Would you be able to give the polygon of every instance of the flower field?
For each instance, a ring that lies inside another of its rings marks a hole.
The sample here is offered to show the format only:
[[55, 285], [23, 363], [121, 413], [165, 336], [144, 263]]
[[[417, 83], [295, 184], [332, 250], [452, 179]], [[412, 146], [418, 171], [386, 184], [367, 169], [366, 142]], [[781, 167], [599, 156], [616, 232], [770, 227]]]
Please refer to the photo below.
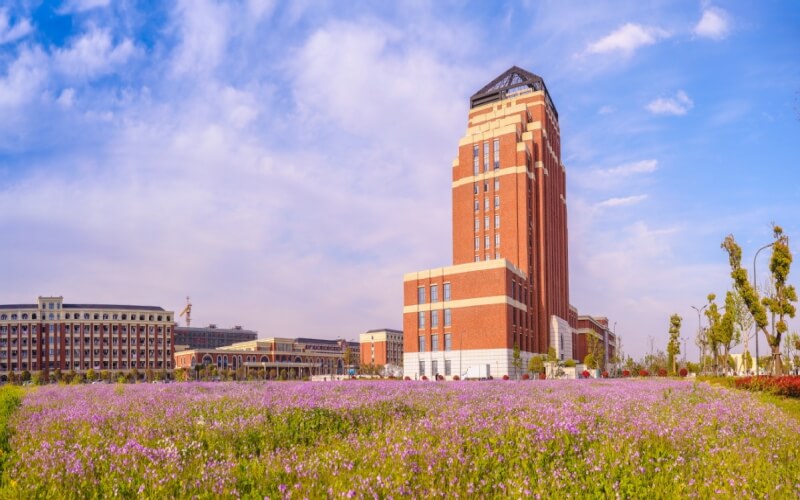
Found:
[[457, 497], [685, 498], [689, 497], [796, 498], [800, 495], [800, 425], [749, 393], [677, 380], [614, 380], [513, 382], [399, 382], [286, 383], [48, 386], [30, 391], [10, 421], [13, 432], [0, 495], [4, 498], [196, 498]]

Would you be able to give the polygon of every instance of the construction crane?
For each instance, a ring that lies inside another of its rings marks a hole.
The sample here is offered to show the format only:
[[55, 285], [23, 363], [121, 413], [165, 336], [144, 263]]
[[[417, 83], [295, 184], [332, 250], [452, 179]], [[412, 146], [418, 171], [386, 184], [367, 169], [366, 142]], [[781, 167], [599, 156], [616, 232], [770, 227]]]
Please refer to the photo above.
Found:
[[181, 312], [179, 316], [186, 316], [186, 326], [189, 327], [191, 322], [191, 311], [192, 305], [190, 301], [190, 297], [188, 295], [186, 298], [187, 303], [185, 307]]

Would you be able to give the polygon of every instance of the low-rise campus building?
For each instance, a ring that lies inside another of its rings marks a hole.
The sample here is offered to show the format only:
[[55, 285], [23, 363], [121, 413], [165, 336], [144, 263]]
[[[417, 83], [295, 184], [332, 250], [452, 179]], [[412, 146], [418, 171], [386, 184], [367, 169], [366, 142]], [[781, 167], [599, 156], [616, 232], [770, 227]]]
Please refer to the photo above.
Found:
[[374, 329], [360, 335], [360, 354], [361, 358], [360, 363], [362, 367], [369, 366], [375, 367], [391, 365], [401, 367], [403, 362], [403, 332], [399, 330], [387, 329]]
[[261, 372], [263, 378], [300, 378], [304, 377], [347, 374], [348, 368], [357, 369], [360, 349], [358, 342], [304, 338], [280, 338], [274, 337], [238, 343], [213, 349], [191, 349], [175, 352], [175, 368], [194, 369], [199, 365], [213, 365], [219, 370], [236, 370], [243, 369], [248, 372], [254, 370]]
[[132, 370], [171, 370], [173, 365], [173, 341], [174, 313], [157, 306], [91, 304], [66, 304], [61, 296], [42, 296], [33, 304], [16, 304], [0, 305], [0, 379], [8, 379], [10, 374], [59, 370], [80, 372], [106, 370], [126, 372]]
[[240, 326], [235, 326], [232, 328], [218, 328], [214, 323], [206, 327], [175, 326], [174, 331], [174, 345], [180, 346], [184, 349], [213, 349], [229, 345], [236, 343], [256, 340], [258, 335], [256, 331], [245, 329]]

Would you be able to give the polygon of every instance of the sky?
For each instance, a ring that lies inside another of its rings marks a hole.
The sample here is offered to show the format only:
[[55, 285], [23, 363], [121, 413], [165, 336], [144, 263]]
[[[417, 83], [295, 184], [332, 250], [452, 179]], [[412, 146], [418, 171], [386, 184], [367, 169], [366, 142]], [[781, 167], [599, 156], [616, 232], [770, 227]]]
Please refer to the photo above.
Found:
[[[800, 236], [800, 6], [795, 1], [637, 2], [532, 1], [528, 2], [269, 0], [213, 1], [10, 0], [0, 7], [0, 303], [33, 303], [39, 295], [62, 295], [67, 303], [153, 304], [179, 312], [191, 296], [193, 325], [244, 326], [269, 336], [357, 339], [366, 329], [402, 327], [402, 274], [451, 264], [451, 164], [466, 128], [469, 96], [514, 64], [542, 76], [559, 112], [563, 161], [567, 167], [571, 301], [582, 314], [606, 315], [622, 340], [623, 352], [637, 357], [666, 346], [670, 313], [681, 314], [690, 359], [696, 359], [697, 312], [712, 291], [722, 299], [731, 282], [722, 240], [731, 233], [742, 246], [748, 271], [757, 248], [772, 241], [772, 222], [780, 224], [792, 239]], [[767, 276], [768, 250], [759, 255], [759, 281]], [[800, 266], [789, 277], [799, 285]]]

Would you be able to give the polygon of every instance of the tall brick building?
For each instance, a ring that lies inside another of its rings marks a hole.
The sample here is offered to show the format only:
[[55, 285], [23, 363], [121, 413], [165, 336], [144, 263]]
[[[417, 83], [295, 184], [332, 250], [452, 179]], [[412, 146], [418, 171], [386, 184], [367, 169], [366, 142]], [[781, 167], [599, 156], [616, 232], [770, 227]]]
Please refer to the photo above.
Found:
[[404, 275], [404, 374], [414, 377], [464, 374], [470, 366], [487, 367], [492, 375], [513, 374], [512, 357], [515, 344], [521, 349], [523, 368], [533, 353], [545, 353], [554, 345], [561, 360], [571, 358], [575, 312], [569, 305], [568, 255], [565, 167], [562, 162], [558, 114], [542, 78], [514, 66], [471, 96], [467, 130], [459, 143], [458, 154], [452, 165], [453, 265]]

